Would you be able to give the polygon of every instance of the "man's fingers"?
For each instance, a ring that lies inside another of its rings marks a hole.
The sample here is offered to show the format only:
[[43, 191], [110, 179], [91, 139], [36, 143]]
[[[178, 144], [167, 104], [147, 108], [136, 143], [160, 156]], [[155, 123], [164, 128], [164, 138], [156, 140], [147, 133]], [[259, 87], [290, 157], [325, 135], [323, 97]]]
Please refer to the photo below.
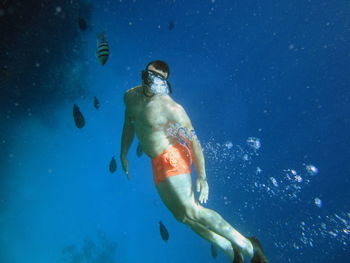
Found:
[[208, 198], [207, 192], [202, 190], [200, 194], [199, 199], [200, 203], [206, 203]]
[[208, 185], [204, 182], [199, 181], [201, 180], [197, 180], [196, 184], [197, 188], [197, 192], [200, 192], [199, 197], [200, 204], [201, 203], [206, 203], [208, 199]]
[[204, 188], [201, 193], [201, 198], [202, 202], [207, 203], [208, 197], [208, 187], [204, 187]]
[[130, 173], [129, 175], [128, 162], [126, 159], [123, 159], [122, 162], [122, 166], [123, 170], [127, 176], [127, 177], [130, 181], [131, 178]]
[[125, 159], [122, 163], [122, 166], [124, 171], [128, 176], [129, 171], [128, 167], [128, 163]]
[[200, 203], [206, 203], [207, 201], [207, 196], [203, 193], [202, 192], [199, 199], [200, 201]]
[[202, 198], [202, 202], [206, 203], [207, 201], [207, 196], [206, 192], [203, 192]]
[[207, 186], [206, 191], [206, 202], [207, 202], [209, 194], [209, 186]]
[[200, 192], [201, 188], [200, 186], [200, 182], [197, 180], [196, 184], [197, 192]]

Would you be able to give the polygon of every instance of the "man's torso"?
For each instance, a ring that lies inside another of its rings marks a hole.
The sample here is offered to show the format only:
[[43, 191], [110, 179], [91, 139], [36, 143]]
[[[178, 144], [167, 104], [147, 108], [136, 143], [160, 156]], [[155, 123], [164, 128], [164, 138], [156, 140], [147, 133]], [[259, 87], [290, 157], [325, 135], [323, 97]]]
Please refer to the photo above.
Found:
[[176, 122], [176, 112], [179, 105], [167, 95], [156, 95], [152, 97], [147, 97], [143, 94], [142, 87], [139, 86], [127, 91], [125, 99], [128, 115], [135, 129], [138, 138], [142, 146], [143, 151], [152, 159], [161, 153], [171, 145], [177, 142], [177, 137], [168, 132], [169, 127]]

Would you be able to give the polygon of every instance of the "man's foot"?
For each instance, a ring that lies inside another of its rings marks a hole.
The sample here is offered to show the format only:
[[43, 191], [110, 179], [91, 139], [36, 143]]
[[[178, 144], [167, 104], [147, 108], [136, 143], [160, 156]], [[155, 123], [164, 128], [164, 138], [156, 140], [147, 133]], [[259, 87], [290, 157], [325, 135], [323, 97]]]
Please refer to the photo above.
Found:
[[233, 246], [234, 254], [234, 256], [233, 263], [243, 263], [244, 261], [244, 259], [242, 254], [237, 248], [236, 250]]
[[268, 260], [259, 241], [254, 237], [247, 237], [248, 240], [250, 240], [253, 246], [253, 250], [254, 254], [252, 259], [251, 262], [254, 263], [268, 263]]

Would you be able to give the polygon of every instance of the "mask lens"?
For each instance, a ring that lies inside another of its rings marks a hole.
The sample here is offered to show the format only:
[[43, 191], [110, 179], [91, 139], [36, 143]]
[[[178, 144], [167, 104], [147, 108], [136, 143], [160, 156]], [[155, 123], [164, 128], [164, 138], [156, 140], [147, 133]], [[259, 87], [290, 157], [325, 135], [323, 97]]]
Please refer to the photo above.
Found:
[[143, 70], [142, 73], [142, 79], [145, 85], [151, 85], [155, 80], [155, 79], [159, 78], [157, 79], [165, 80], [165, 78], [161, 75], [155, 72], [148, 70]]
[[169, 82], [161, 75], [155, 72], [148, 70], [143, 70], [142, 73], [142, 80], [144, 85], [148, 86], [156, 93], [172, 93], [172, 90]]

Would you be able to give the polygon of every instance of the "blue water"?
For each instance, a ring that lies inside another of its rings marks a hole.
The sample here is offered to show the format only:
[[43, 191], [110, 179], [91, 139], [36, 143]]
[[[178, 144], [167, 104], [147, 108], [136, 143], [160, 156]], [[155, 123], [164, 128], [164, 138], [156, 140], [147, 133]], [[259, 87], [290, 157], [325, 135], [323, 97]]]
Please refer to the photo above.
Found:
[[[117, 0], [111, 1], [81, 1], [90, 7], [84, 14], [89, 28], [82, 32], [74, 21], [59, 31], [74, 33], [69, 35], [42, 34], [38, 41], [33, 27], [23, 29], [30, 36], [28, 41], [23, 34], [13, 42], [31, 49], [49, 43], [62, 46], [70, 56], [58, 55], [57, 60], [24, 58], [11, 57], [12, 64], [26, 64], [42, 69], [37, 75], [16, 72], [15, 79], [34, 77], [19, 84], [20, 93], [11, 96], [11, 88], [2, 90], [1, 136], [0, 263], [89, 262], [99, 263], [168, 262], [230, 262], [222, 252], [214, 259], [210, 253], [210, 245], [184, 225], [176, 221], [162, 203], [153, 184], [150, 160], [146, 156], [136, 157], [137, 138], [128, 153], [131, 181], [123, 174], [119, 160], [120, 141], [124, 115], [123, 95], [126, 90], [140, 84], [140, 72], [150, 60], [161, 59], [169, 64], [174, 99], [184, 107], [190, 118], [203, 147], [210, 190], [207, 207], [216, 210], [242, 234], [259, 237], [271, 262], [315, 263], [346, 262], [350, 256], [349, 155], [350, 77], [350, 1], [278, 1], [178, 0], [166, 1]], [[95, 55], [97, 36], [103, 31], [110, 46], [110, 58], [103, 67], [98, 63]], [[45, 1], [49, 16], [67, 21], [71, 16], [60, 17], [79, 1], [60, 1], [50, 5]], [[78, 104], [87, 124], [80, 130], [75, 127], [72, 115], [73, 103]], [[162, 240], [159, 233], [160, 219], [171, 234], [168, 243]], [[112, 175], [108, 169], [111, 157], [116, 156], [118, 168]], [[97, 111], [93, 106], [94, 95], [100, 100], [101, 106]], [[306, 167], [314, 167], [318, 172], [309, 173]], [[253, 147], [248, 143], [250, 139], [259, 144]], [[44, 20], [42, 30], [54, 30], [54, 26], [46, 29]], [[11, 13], [0, 17], [8, 20]]]

